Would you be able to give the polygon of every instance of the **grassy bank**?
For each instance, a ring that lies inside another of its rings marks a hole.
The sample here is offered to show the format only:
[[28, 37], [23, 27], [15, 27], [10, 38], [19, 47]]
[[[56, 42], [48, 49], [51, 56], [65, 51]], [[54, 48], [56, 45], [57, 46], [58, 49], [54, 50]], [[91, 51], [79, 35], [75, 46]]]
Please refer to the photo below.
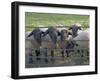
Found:
[[26, 12], [25, 15], [25, 23], [26, 31], [31, 30], [32, 30], [33, 27], [43, 26], [47, 27], [48, 26], [55, 26], [61, 24], [66, 26], [70, 26], [75, 23], [79, 23], [84, 27], [90, 26], [89, 25], [89, 16], [87, 15], [80, 15], [66, 14], [58, 14], [44, 13], [38, 13]]

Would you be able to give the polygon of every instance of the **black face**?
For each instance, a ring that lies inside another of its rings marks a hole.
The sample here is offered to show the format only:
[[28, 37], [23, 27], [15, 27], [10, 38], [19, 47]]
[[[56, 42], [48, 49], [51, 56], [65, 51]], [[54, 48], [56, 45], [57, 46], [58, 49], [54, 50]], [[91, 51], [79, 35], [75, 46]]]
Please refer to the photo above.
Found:
[[78, 31], [79, 27], [77, 26], [73, 26], [72, 29], [73, 34], [76, 34]]
[[43, 33], [45, 34], [44, 35], [50, 34], [49, 35], [53, 43], [56, 44], [57, 40], [58, 32], [56, 29], [57, 28], [49, 27], [47, 31]]
[[78, 26], [74, 25], [69, 29], [72, 29], [72, 36], [75, 37], [78, 35], [78, 30], [80, 30], [82, 29]]
[[38, 43], [41, 45], [42, 39], [41, 39], [43, 32], [38, 28], [34, 29], [28, 36], [28, 37], [33, 36], [34, 36], [34, 38], [37, 42]]
[[63, 41], [67, 39], [68, 35], [68, 31], [66, 30], [61, 30], [61, 41]]

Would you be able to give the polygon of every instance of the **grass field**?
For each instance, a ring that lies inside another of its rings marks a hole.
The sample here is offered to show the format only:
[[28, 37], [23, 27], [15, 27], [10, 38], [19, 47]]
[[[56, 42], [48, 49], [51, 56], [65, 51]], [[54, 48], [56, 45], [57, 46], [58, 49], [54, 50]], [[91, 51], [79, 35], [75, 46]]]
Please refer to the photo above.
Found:
[[25, 12], [25, 25], [26, 31], [31, 30], [32, 30], [32, 27], [37, 27], [41, 25], [42, 26], [46, 26], [44, 27], [49, 26], [55, 26], [61, 24], [66, 26], [70, 26], [75, 23], [79, 23], [84, 27], [88, 27], [89, 25], [89, 16], [87, 15], [79, 15], [65, 14], [58, 14], [44, 13], [37, 13], [29, 12]]

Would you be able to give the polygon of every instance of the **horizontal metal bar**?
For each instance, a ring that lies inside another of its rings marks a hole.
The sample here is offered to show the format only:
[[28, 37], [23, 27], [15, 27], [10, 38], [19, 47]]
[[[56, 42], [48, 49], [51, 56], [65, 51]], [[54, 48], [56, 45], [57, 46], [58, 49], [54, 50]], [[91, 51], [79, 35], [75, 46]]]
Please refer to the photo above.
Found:
[[[72, 49], [63, 49], [66, 50], [84, 50], [82, 49], [88, 50], [90, 48], [74, 48]], [[62, 50], [60, 48], [56, 48], [54, 49], [53, 50], [54, 50]], [[48, 50], [52, 50], [51, 48], [46, 48], [47, 51]], [[38, 48], [32, 48], [34, 49], [30, 49], [32, 50], [36, 50]], [[40, 50], [44, 50], [45, 48], [40, 48]], [[27, 48], [26, 48], [24, 49], [29, 49]]]
[[[34, 41], [33, 39], [25, 38], [25, 40]], [[73, 41], [89, 41], [89, 40], [73, 40]], [[42, 40], [43, 42], [48, 42], [47, 40], [44, 39]], [[66, 41], [69, 41], [69, 40], [66, 40]], [[50, 42], [50, 41], [49, 42]]]
[[[67, 27], [72, 27], [70, 26], [45, 26], [41, 27], [37, 26], [38, 27], [30, 26], [25, 26], [25, 28], [43, 28], [54, 27], [58, 28]], [[83, 26], [80, 28], [89, 28], [89, 26]]]

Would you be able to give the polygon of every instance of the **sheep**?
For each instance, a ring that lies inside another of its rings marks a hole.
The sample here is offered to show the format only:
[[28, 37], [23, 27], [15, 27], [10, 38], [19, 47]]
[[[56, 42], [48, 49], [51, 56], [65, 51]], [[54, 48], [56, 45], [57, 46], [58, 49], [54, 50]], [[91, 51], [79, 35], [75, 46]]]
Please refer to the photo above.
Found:
[[88, 27], [87, 29], [83, 30], [88, 33], [89, 36], [89, 31], [90, 31]]
[[26, 59], [26, 63], [30, 64], [33, 63], [32, 56], [31, 58], [32, 54], [32, 51], [34, 47], [33, 42], [32, 44], [33, 37], [28, 37], [28, 36], [31, 31], [27, 31], [29, 32], [25, 32], [25, 54], [27, 58]]
[[69, 28], [67, 28], [63, 26], [64, 27], [55, 28], [60, 32], [63, 30], [67, 30]]
[[[32, 37], [28, 37], [28, 35], [32, 32], [30, 31], [26, 32], [25, 33], [25, 49], [31, 49], [32, 50], [34, 46], [32, 42], [33, 39], [34, 41], [34, 37], [30, 36]], [[27, 51], [26, 50], [26, 52], [27, 52]]]
[[72, 36], [73, 38], [77, 36], [78, 34], [78, 30], [83, 30], [81, 28], [81, 24], [75, 23], [77, 24], [72, 25], [69, 29], [70, 30], [72, 30]]
[[[89, 47], [89, 32], [86, 30], [83, 31], [78, 34], [79, 35], [72, 39], [75, 41], [76, 41], [77, 45], [78, 43], [77, 49], [81, 49], [81, 51], [78, 50], [78, 52], [79, 52], [83, 53], [83, 49], [88, 49]], [[83, 57], [83, 54], [82, 55]]]
[[58, 39], [58, 44], [61, 50], [62, 57], [64, 58], [64, 52], [66, 52], [67, 56], [68, 58], [69, 56], [69, 52], [71, 52], [70, 48], [71, 49], [72, 49], [76, 46], [77, 46], [75, 42], [71, 40], [69, 40], [70, 31], [69, 33], [67, 29], [62, 29], [64, 30], [61, 30], [60, 34], [61, 32], [60, 37], [60, 39]]
[[[53, 27], [49, 27], [44, 33], [44, 36], [42, 42], [42, 48], [46, 49], [45, 50], [45, 55], [47, 58], [47, 54], [49, 53], [47, 53], [50, 49], [51, 54], [51, 58], [52, 56], [51, 61], [54, 62], [54, 50], [56, 47], [57, 42], [57, 38], [58, 34], [59, 34], [57, 29]], [[48, 49], [49, 49], [49, 50], [48, 51]], [[46, 59], [46, 61], [47, 61], [47, 60]]]
[[[32, 52], [33, 49], [35, 50], [35, 53], [37, 58], [36, 58], [38, 62], [39, 60], [41, 60], [38, 56], [40, 56], [40, 47], [41, 47], [41, 41], [43, 40], [41, 39], [42, 38], [42, 34], [44, 33], [39, 28], [35, 28], [35, 29], [34, 28], [33, 31], [28, 34], [28, 36], [26, 37], [26, 41], [25, 41], [25, 47], [27, 49], [28, 48], [29, 50], [28, 51]], [[27, 35], [27, 34], [26, 34]], [[31, 51], [30, 50], [31, 50]], [[27, 52], [27, 51], [26, 52]]]
[[42, 28], [39, 28], [42, 32], [46, 32], [48, 28], [40, 27]]

